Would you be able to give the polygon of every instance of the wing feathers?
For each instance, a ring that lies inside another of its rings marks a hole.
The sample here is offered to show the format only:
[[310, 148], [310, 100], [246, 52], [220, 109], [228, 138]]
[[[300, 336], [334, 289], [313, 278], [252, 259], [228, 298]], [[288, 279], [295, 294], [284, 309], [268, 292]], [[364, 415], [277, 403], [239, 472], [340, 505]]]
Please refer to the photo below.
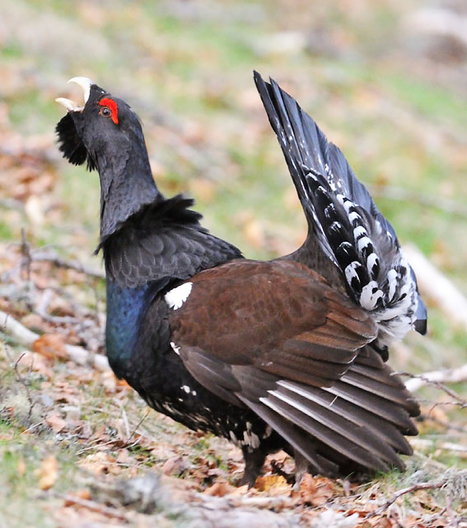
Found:
[[377, 353], [369, 347], [365, 347], [356, 361], [338, 381], [322, 384], [322, 371], [316, 380], [304, 375], [304, 382], [291, 381], [300, 365], [287, 364], [280, 367], [281, 376], [248, 365], [234, 365], [228, 367], [218, 359], [200, 350], [184, 351], [182, 346], [181, 355], [190, 371], [198, 381], [220, 396], [230, 391], [227, 401], [240, 400], [289, 442], [294, 449], [306, 458], [313, 472], [331, 476], [358, 467], [373, 470], [386, 470], [391, 466], [401, 468], [405, 467], [398, 454], [411, 454], [412, 450], [404, 435], [417, 434], [416, 428], [410, 417], [418, 414], [418, 408], [402, 384], [394, 385], [394, 377], [389, 367], [377, 358]]
[[319, 405], [315, 405], [309, 401], [304, 402], [301, 397], [286, 390], [282, 389], [278, 391], [273, 391], [265, 398], [261, 398], [261, 402], [317, 439], [327, 446], [360, 464], [374, 470], [387, 470], [388, 466], [384, 461], [388, 459], [393, 463], [399, 463], [399, 459], [391, 449], [383, 444], [381, 449], [377, 447], [381, 445], [380, 439], [376, 438], [360, 426], [354, 424], [342, 416], [337, 420], [333, 411], [329, 412]]
[[305, 457], [309, 464], [311, 472], [326, 475], [333, 475], [338, 473], [338, 465], [316, 453], [311, 439], [304, 434], [291, 423], [282, 417], [281, 415], [262, 404], [250, 400], [241, 395], [238, 397], [261, 418], [275, 430], [299, 452]]

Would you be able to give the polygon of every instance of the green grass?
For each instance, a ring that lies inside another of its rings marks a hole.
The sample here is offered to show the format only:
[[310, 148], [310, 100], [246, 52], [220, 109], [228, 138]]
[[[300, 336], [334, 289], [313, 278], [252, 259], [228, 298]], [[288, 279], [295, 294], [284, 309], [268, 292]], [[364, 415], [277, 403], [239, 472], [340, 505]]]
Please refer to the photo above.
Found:
[[455, 124], [465, 129], [465, 121], [464, 117], [465, 109], [465, 102], [458, 96], [445, 90], [420, 81], [409, 75], [403, 76], [395, 74], [389, 76], [379, 75], [371, 79], [383, 87], [397, 99], [404, 102], [425, 117], [427, 117], [431, 120], [435, 120], [442, 124], [448, 125]]

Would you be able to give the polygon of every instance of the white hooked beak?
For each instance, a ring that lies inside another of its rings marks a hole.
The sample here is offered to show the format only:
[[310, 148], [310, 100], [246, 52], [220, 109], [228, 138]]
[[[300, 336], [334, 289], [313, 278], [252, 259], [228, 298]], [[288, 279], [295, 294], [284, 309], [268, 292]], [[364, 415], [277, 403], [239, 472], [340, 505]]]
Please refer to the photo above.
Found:
[[67, 82], [70, 83], [72, 82], [77, 84], [82, 87], [84, 94], [84, 105], [80, 106], [75, 102], [69, 99], [65, 98], [58, 98], [54, 100], [62, 105], [69, 111], [82, 111], [89, 98], [90, 94], [91, 87], [94, 83], [89, 78], [85, 77], [74, 77]]

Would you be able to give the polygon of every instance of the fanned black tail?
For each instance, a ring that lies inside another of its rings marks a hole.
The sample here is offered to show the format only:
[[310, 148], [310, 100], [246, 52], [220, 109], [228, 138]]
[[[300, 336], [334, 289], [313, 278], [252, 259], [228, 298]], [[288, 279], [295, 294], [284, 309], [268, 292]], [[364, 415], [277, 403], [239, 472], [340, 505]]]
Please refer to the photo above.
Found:
[[422, 334], [426, 331], [426, 308], [419, 295], [414, 272], [402, 254], [394, 229], [379, 211], [365, 187], [359, 182], [339, 148], [329, 142], [311, 117], [303, 111], [295, 100], [280, 88], [276, 81], [266, 82], [255, 72], [255, 81], [270, 122], [278, 138], [310, 228], [309, 236], [315, 236], [325, 256], [341, 271], [350, 296], [361, 306], [371, 312], [379, 327], [378, 345], [385, 346], [394, 340], [400, 339], [413, 327]]

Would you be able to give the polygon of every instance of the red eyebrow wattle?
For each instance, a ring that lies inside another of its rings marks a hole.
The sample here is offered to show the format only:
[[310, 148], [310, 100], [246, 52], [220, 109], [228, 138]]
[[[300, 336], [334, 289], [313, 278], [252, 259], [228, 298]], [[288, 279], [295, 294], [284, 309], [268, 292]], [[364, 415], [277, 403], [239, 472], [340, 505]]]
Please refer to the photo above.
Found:
[[113, 100], [109, 98], [104, 98], [99, 101], [99, 105], [108, 107], [111, 111], [111, 117], [112, 121], [116, 124], [118, 124], [118, 107], [117, 103]]

